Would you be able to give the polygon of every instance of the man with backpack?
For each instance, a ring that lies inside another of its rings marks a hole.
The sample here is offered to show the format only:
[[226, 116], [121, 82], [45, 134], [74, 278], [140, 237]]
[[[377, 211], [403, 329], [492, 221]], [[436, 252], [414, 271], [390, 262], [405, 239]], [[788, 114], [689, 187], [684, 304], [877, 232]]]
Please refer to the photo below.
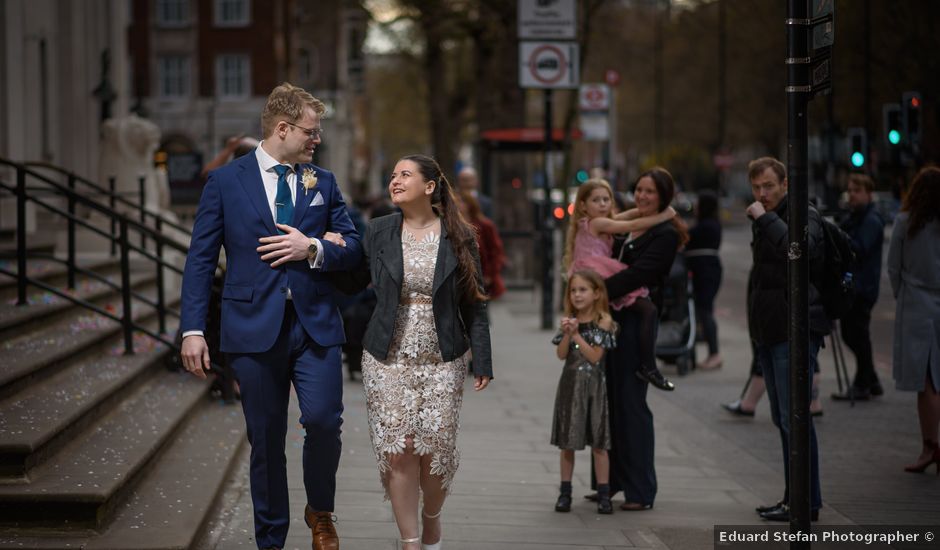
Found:
[[[789, 462], [790, 400], [788, 327], [789, 323], [788, 268], [788, 185], [785, 165], [775, 158], [763, 157], [749, 163], [748, 175], [755, 200], [747, 209], [747, 214], [752, 220], [752, 252], [753, 264], [748, 284], [748, 322], [751, 337], [756, 344], [756, 357], [762, 369], [771, 407], [772, 419], [780, 433], [783, 453], [785, 478], [788, 482]], [[809, 262], [810, 282], [808, 289], [809, 313], [809, 355], [807, 380], [811, 381], [822, 339], [830, 331], [830, 322], [825, 313], [820, 292], [823, 281], [824, 235], [820, 214], [810, 206], [808, 220], [807, 253]], [[818, 445], [813, 421], [810, 417], [811, 489], [811, 519], [816, 522], [822, 504], [819, 475]], [[775, 505], [759, 507], [757, 511], [762, 518], [773, 521], [790, 521], [787, 491], [783, 499]]]
[[881, 275], [884, 223], [872, 200], [873, 182], [869, 176], [862, 174], [850, 174], [847, 188], [850, 211], [848, 218], [841, 223], [841, 228], [849, 235], [851, 248], [855, 255], [855, 262], [852, 270], [855, 292], [851, 308], [840, 320], [842, 339], [855, 355], [857, 363], [856, 373], [852, 384], [844, 393], [832, 393], [832, 399], [864, 401], [884, 393], [874, 368], [870, 332], [871, 312], [878, 298]]

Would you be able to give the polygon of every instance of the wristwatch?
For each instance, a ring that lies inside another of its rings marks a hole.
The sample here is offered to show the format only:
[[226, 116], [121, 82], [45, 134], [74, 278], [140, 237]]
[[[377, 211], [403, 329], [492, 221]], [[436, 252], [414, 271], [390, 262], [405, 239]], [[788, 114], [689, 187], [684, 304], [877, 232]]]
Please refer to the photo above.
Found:
[[310, 243], [308, 247], [308, 260], [315, 260], [317, 256], [318, 252], [318, 245], [315, 239], [311, 238]]

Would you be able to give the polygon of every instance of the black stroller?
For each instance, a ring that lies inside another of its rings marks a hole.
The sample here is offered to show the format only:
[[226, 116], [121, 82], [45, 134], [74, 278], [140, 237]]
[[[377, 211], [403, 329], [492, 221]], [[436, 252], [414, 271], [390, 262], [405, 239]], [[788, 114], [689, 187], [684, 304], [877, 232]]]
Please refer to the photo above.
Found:
[[656, 343], [656, 356], [668, 364], [675, 364], [680, 377], [686, 374], [696, 365], [695, 349], [696, 333], [695, 307], [692, 286], [692, 277], [687, 267], [684, 255], [678, 252], [662, 289], [663, 305], [660, 315], [660, 323]]

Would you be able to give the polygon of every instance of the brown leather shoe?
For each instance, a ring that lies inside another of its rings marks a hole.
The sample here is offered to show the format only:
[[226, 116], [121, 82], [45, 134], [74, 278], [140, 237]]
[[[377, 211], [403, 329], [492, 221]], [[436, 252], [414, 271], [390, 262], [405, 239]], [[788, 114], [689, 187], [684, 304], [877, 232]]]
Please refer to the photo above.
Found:
[[307, 526], [311, 528], [313, 541], [312, 546], [313, 550], [339, 550], [339, 545], [338, 536], [334, 527], [335, 517], [331, 512], [321, 512], [315, 511], [307, 505], [305, 508], [305, 521]]

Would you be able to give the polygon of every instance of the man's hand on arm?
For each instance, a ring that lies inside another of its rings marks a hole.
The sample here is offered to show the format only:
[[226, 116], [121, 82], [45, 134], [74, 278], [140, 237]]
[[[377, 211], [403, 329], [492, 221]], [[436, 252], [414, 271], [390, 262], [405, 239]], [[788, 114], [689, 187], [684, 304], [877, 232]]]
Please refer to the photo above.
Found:
[[206, 379], [206, 372], [210, 370], [210, 359], [208, 345], [203, 335], [197, 334], [193, 334], [184, 337], [182, 342], [181, 351], [181, 358], [185, 369], [192, 374], [202, 379]]
[[285, 234], [259, 238], [261, 245], [255, 250], [261, 254], [261, 261], [271, 262], [271, 267], [276, 268], [289, 261], [299, 261], [308, 259], [308, 252], [310, 245], [310, 239], [296, 228], [281, 224], [276, 224], [279, 229], [285, 232]]

